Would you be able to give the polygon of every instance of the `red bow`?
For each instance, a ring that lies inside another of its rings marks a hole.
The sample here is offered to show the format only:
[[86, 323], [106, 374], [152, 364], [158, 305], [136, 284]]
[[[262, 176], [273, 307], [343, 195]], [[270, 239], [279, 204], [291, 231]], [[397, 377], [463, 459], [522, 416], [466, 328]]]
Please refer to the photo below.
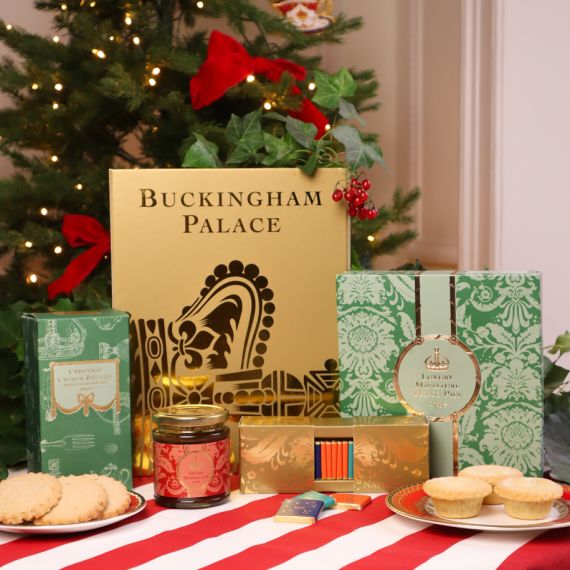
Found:
[[[208, 47], [207, 58], [190, 82], [190, 92], [193, 109], [199, 109], [212, 103], [224, 95], [227, 90], [244, 80], [250, 75], [263, 75], [272, 82], [278, 82], [284, 72], [288, 72], [297, 80], [304, 80], [306, 76], [305, 68], [293, 62], [283, 59], [271, 59], [251, 56], [241, 44], [229, 36], [215, 30], [211, 33]], [[293, 116], [306, 122], [312, 122], [317, 126], [318, 132], [317, 137], [322, 136], [328, 123], [327, 119], [312, 102], [304, 97], [299, 110], [289, 113]], [[299, 87], [294, 86], [293, 93], [300, 93]]]
[[90, 216], [69, 214], [64, 216], [62, 228], [62, 233], [66, 240], [73, 248], [85, 246], [92, 246], [73, 259], [66, 269], [63, 275], [48, 285], [48, 296], [50, 300], [61, 294], [68, 294], [86, 278], [100, 262], [104, 255], [110, 251], [110, 235], [96, 219]]

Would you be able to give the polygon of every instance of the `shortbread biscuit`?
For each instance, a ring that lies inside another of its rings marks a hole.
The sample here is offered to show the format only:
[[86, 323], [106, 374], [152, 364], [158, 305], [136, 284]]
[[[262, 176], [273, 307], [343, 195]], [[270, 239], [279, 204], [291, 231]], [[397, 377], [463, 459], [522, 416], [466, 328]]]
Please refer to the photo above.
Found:
[[482, 480], [465, 477], [441, 477], [427, 480], [423, 486], [425, 493], [431, 497], [433, 505], [438, 515], [444, 518], [468, 518], [476, 516], [481, 509], [483, 498], [492, 492], [492, 486]]
[[514, 518], [526, 520], [535, 520], [547, 517], [551, 509], [554, 500], [560, 498], [563, 494], [563, 488], [555, 482], [543, 478], [522, 477], [506, 479], [497, 484], [495, 491], [500, 498], [504, 501], [505, 509], [508, 515]]
[[[469, 477], [482, 480], [488, 483], [494, 488], [500, 481], [508, 478], [519, 477], [523, 476], [522, 472], [514, 468], [505, 466], [495, 465], [477, 465], [465, 468], [457, 474], [461, 477]], [[488, 504], [495, 505], [503, 503], [502, 499], [493, 491], [483, 499], [483, 504]]]
[[107, 504], [100, 516], [101, 519], [107, 519], [124, 513], [130, 507], [131, 496], [124, 484], [110, 477], [101, 475], [92, 475], [93, 479], [99, 483], [106, 491], [108, 498]]
[[44, 515], [58, 503], [62, 494], [62, 490], [59, 481], [51, 475], [42, 473], [30, 473], [8, 478], [0, 483], [0, 522], [4, 524], [18, 524], [33, 520]]
[[62, 489], [61, 499], [53, 509], [43, 516], [33, 521], [37, 525], [54, 525], [80, 523], [99, 518], [107, 503], [107, 495], [104, 487], [88, 475], [63, 477], [59, 479]]

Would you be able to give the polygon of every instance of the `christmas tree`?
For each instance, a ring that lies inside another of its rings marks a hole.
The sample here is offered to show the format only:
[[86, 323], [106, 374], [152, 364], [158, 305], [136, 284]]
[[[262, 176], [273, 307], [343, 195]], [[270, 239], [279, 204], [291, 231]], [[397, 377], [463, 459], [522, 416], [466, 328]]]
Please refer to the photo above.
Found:
[[[343, 200], [351, 190], [351, 214], [362, 218], [354, 226], [355, 263], [368, 263], [375, 254], [390, 253], [416, 235], [410, 230], [387, 231], [390, 224], [409, 224], [409, 211], [419, 193], [396, 191], [393, 202], [376, 208], [367, 201], [366, 168], [383, 159], [374, 134], [362, 132], [360, 113], [376, 108], [377, 83], [371, 71], [343, 70], [330, 74], [322, 71], [320, 58], [309, 49], [320, 44], [341, 42], [346, 34], [363, 26], [360, 18], [337, 14], [331, 25], [317, 33], [305, 34], [267, 4], [245, 0], [44, 0], [36, 2], [37, 9], [53, 12], [56, 35], [42, 38], [0, 20], [0, 38], [19, 58], [0, 63], [0, 89], [11, 97], [13, 105], [0, 111], [0, 151], [12, 160], [17, 173], [0, 182], [0, 245], [9, 262], [0, 284], [0, 466], [24, 459], [24, 419], [22, 399], [22, 346], [19, 318], [22, 311], [98, 308], [110, 305], [110, 266], [108, 260], [108, 168], [292, 166], [302, 168], [309, 176], [317, 167], [344, 166], [348, 169], [347, 181], [339, 181], [336, 197]], [[49, 291], [47, 286], [69, 266], [74, 269], [74, 280]], [[230, 27], [232, 35], [205, 33], [204, 28], [215, 29], [217, 20]], [[62, 232], [62, 222], [67, 214], [90, 216], [77, 219]]]

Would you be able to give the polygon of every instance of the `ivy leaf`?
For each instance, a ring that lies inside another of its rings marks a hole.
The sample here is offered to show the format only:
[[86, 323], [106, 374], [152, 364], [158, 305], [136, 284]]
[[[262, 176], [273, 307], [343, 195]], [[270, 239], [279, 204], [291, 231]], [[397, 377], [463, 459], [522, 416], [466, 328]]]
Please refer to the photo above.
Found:
[[262, 160], [262, 164], [266, 166], [286, 166], [295, 162], [298, 149], [298, 146], [289, 134], [284, 137], [277, 137], [269, 133], [264, 133], [265, 149], [268, 155]]
[[370, 142], [372, 143], [365, 143], [364, 145], [366, 154], [372, 161], [377, 163], [383, 166], [385, 164], [384, 162], [382, 150], [380, 148], [376, 143]]
[[307, 123], [287, 115], [286, 122], [286, 129], [292, 138], [305, 148], [309, 149], [315, 147], [315, 137], [317, 134], [317, 127], [311, 123]]
[[272, 111], [265, 113], [261, 116], [265, 119], [270, 119], [278, 121], [283, 123], [287, 123], [286, 122], [287, 117], [279, 113]]
[[339, 107], [341, 97], [349, 97], [355, 94], [356, 88], [356, 83], [346, 68], [343, 68], [335, 74], [329, 74], [319, 71], [315, 71], [315, 81], [317, 90], [313, 98], [313, 102], [323, 107], [331, 109], [335, 109]]
[[348, 120], [353, 119], [357, 120], [361, 125], [365, 125], [365, 122], [358, 113], [355, 106], [350, 102], [340, 97], [339, 108], [339, 113], [343, 118]]
[[359, 131], [355, 128], [349, 125], [342, 125], [332, 130], [331, 135], [337, 140], [345, 146], [346, 161], [352, 169], [369, 168], [376, 162], [380, 164], [384, 164], [381, 152], [378, 146], [372, 143], [365, 143], [361, 140]]
[[20, 334], [20, 319], [17, 313], [9, 307], [8, 307], [0, 311], [0, 349], [12, 348], [17, 345]]
[[544, 370], [544, 397], [547, 398], [559, 387], [563, 384], [567, 376], [570, 371], [552, 362], [547, 358], [543, 356]]
[[309, 176], [313, 175], [317, 167], [318, 157], [317, 153], [313, 153], [306, 162], [306, 163], [300, 166], [300, 170], [305, 174]]
[[243, 117], [232, 114], [227, 126], [226, 127], [226, 137], [229, 142], [235, 145], [243, 144], [245, 142], [243, 139], [247, 140], [251, 139], [252, 135], [262, 130], [260, 125], [261, 115], [261, 111], [257, 110], [247, 114]]
[[247, 149], [243, 147], [239, 146], [233, 149], [228, 157], [226, 161], [227, 164], [242, 164], [248, 161], [253, 158], [255, 154], [252, 156], [251, 152]]
[[550, 347], [548, 352], [553, 355], [559, 352], [559, 357], [566, 353], [570, 352], [570, 332], [566, 331], [565, 333], [558, 336], [554, 345]]
[[264, 146], [263, 132], [261, 126], [261, 111], [257, 110], [247, 114], [242, 118], [232, 114], [226, 129], [226, 137], [235, 147], [230, 154], [227, 160], [227, 164], [239, 164], [257, 158], [257, 151]]
[[196, 138], [196, 142], [190, 146], [186, 152], [182, 165], [183, 167], [198, 168], [215, 168], [221, 166], [221, 162], [218, 156], [218, 147], [198, 133], [194, 131], [194, 135]]

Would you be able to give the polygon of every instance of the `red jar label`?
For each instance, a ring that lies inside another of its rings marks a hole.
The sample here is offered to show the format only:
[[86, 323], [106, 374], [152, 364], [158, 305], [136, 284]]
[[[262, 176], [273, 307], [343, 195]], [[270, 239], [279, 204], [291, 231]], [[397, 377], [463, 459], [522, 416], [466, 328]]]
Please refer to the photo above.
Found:
[[154, 443], [154, 484], [156, 494], [163, 497], [182, 498], [195, 498], [222, 495], [229, 491], [230, 457], [230, 442], [228, 438], [211, 443], [197, 444], [181, 444]]

